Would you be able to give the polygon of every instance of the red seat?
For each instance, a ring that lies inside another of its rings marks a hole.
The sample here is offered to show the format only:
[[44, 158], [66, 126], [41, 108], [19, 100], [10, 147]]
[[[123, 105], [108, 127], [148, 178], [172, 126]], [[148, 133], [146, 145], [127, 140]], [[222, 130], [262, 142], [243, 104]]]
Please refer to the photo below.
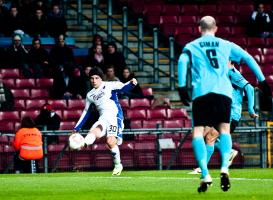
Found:
[[272, 75], [273, 73], [273, 67], [272, 63], [268, 64], [263, 65], [263, 67], [261, 67], [262, 70], [265, 76], [270, 75]]
[[232, 14], [236, 13], [236, 5], [234, 4], [219, 4], [218, 7], [219, 13], [221, 13], [221, 16], [228, 15], [234, 15]]
[[72, 110], [76, 109], [74, 110], [80, 109], [84, 109], [85, 105], [85, 100], [83, 99], [81, 100], [78, 99], [74, 100], [68, 100], [67, 108]]
[[119, 102], [122, 108], [124, 109], [128, 109], [130, 107], [129, 104], [129, 100], [127, 99], [119, 99]]
[[146, 128], [162, 128], [162, 120], [143, 120], [143, 126], [144, 130]]
[[148, 109], [147, 112], [147, 118], [150, 119], [163, 119], [167, 118], [166, 109], [164, 108], [159, 108], [157, 109]]
[[135, 151], [134, 149], [135, 156], [135, 160], [138, 168], [155, 168], [156, 166], [156, 154], [155, 147], [156, 143], [154, 142], [142, 142], [138, 143], [139, 142], [135, 143]]
[[0, 128], [1, 132], [14, 132], [14, 123], [12, 122], [0, 121]]
[[5, 85], [7, 87], [10, 89], [13, 88], [15, 88], [15, 79], [11, 78], [5, 78], [7, 79], [2, 79], [2, 81]]
[[217, 35], [218, 36], [227, 38], [231, 35], [230, 28], [229, 26], [219, 26], [217, 30], [216, 36]]
[[15, 68], [13, 69], [0, 69], [0, 74], [1, 74], [3, 79], [6, 78], [19, 78], [20, 76], [20, 74], [19, 69], [15, 69]]
[[21, 99], [15, 99], [14, 102], [14, 106], [15, 110], [21, 110], [19, 111], [24, 110], [26, 109], [25, 106], [25, 100]]
[[242, 26], [232, 26], [231, 28], [231, 32], [234, 38], [235, 37], [237, 36], [242, 37], [243, 34], [243, 37], [246, 33], [246, 28]]
[[233, 26], [234, 24], [234, 17], [231, 15], [220, 15], [216, 17], [216, 21], [217, 23], [222, 25], [223, 26]]
[[180, 34], [178, 35], [177, 35], [175, 39], [177, 43], [178, 43], [183, 46], [187, 43], [191, 41], [192, 41], [193, 37], [190, 35]]
[[273, 55], [264, 55], [262, 56], [261, 57], [261, 63], [264, 64], [272, 64], [273, 62]]
[[63, 120], [70, 121], [74, 120], [77, 121], [80, 117], [82, 113], [82, 110], [64, 110], [63, 113]]
[[65, 122], [61, 122], [60, 125], [60, 130], [72, 130], [76, 124], [76, 122], [72, 121], [63, 121]]
[[198, 16], [199, 14], [199, 9], [198, 5], [182, 5], [181, 7], [181, 11], [183, 14], [184, 15], [191, 15]]
[[255, 47], [250, 47], [246, 49], [246, 50], [249, 54], [253, 56], [257, 55], [261, 56], [263, 52], [261, 48]]
[[146, 20], [148, 24], [158, 26], [160, 23], [160, 16], [156, 16], [152, 15], [152, 16], [149, 15], [145, 17]]
[[66, 100], [48, 100], [47, 102], [51, 105], [54, 110], [58, 109], [62, 110], [67, 109], [67, 105]]
[[199, 9], [199, 13], [202, 15], [216, 15], [218, 13], [218, 9], [216, 5], [200, 5]]
[[266, 55], [264, 56], [271, 55], [273, 54], [273, 48], [263, 48], [263, 54]]
[[11, 91], [15, 99], [28, 99], [30, 98], [30, 94], [29, 89], [11, 89]]
[[187, 34], [192, 35], [193, 33], [193, 28], [189, 26], [176, 26], [175, 31], [175, 35], [183, 34]]
[[127, 110], [127, 118], [132, 120], [135, 119], [146, 119], [147, 115], [146, 117], [146, 110], [144, 109], [129, 109], [131, 110]]
[[177, 24], [178, 22], [177, 16], [173, 15], [169, 16], [161, 16], [160, 19], [160, 24]]
[[161, 12], [162, 9], [161, 4], [155, 4], [157, 5], [152, 4], [150, 5], [145, 5], [143, 12], [144, 15], [156, 15], [160, 16]]
[[35, 119], [39, 114], [39, 110], [29, 110], [27, 111], [22, 111], [20, 112], [21, 118], [26, 117], [24, 116], [32, 117], [30, 118]]
[[142, 88], [142, 92], [144, 96], [148, 96], [153, 95], [153, 91], [152, 88]]
[[273, 46], [273, 38], [266, 38], [266, 46], [271, 47]]
[[164, 120], [163, 123], [163, 127], [166, 128], [180, 128], [184, 127], [184, 124], [182, 119], [172, 119], [170, 120]]
[[192, 15], [182, 15], [184, 16], [179, 16], [178, 19], [178, 23], [184, 25], [188, 25], [195, 26], [197, 23], [197, 17]]
[[261, 47], [265, 45], [265, 41], [264, 38], [256, 37], [250, 37], [252, 38], [248, 38], [247, 44], [248, 42], [248, 47]]
[[167, 5], [169, 4], [165, 5], [167, 4], [163, 5], [162, 14], [165, 15], [177, 15], [177, 17], [180, 13], [180, 5]]
[[41, 110], [42, 106], [46, 103], [46, 100], [42, 99], [29, 100], [29, 99], [25, 101], [26, 105], [26, 110]]
[[45, 99], [49, 98], [49, 93], [47, 89], [31, 89], [31, 98], [34, 99]]
[[245, 48], [247, 45], [247, 39], [244, 37], [234, 37], [230, 38], [230, 40], [231, 41], [240, 46], [243, 48]]
[[34, 88], [36, 86], [35, 83], [35, 79], [16, 79], [15, 82], [16, 87], [19, 88]]
[[132, 120], [131, 119], [130, 124], [131, 129], [139, 129], [143, 128], [142, 125], [142, 121], [140, 120]]
[[1, 111], [0, 114], [0, 121], [11, 121], [15, 122], [16, 121], [20, 121], [20, 116], [18, 111]]
[[163, 24], [161, 28], [163, 31], [163, 32], [166, 36], [175, 35], [175, 30], [177, 25], [175, 24]]
[[130, 108], [137, 108], [141, 107], [150, 108], [151, 104], [150, 100], [145, 98], [140, 98], [142, 99], [130, 99]]
[[49, 78], [39, 78], [41, 79], [36, 79], [36, 86], [39, 88], [48, 88], [52, 86], [53, 84], [53, 79]]
[[168, 119], [178, 118], [182, 119], [180, 118], [188, 118], [188, 115], [186, 109], [180, 108], [174, 108], [172, 109], [167, 109], [167, 115]]
[[237, 5], [237, 13], [240, 15], [245, 15], [249, 16], [252, 12], [254, 10], [254, 6], [251, 2], [251, 4], [241, 4]]

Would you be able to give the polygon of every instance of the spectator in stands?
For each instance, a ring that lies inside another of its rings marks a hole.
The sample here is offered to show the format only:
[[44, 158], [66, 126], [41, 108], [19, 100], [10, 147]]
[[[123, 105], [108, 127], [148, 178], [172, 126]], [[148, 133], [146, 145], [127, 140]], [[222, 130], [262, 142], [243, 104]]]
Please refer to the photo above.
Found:
[[65, 37], [64, 35], [60, 35], [56, 40], [56, 45], [51, 49], [50, 54], [50, 62], [52, 63], [53, 67], [57, 72], [61, 70], [59, 69], [66, 68], [73, 68], [74, 62], [74, 54], [71, 48], [66, 45], [65, 41]]
[[11, 36], [14, 32], [16, 30], [20, 30], [24, 31], [25, 27], [24, 26], [24, 20], [22, 16], [20, 14], [16, 5], [13, 5], [11, 8], [9, 13], [6, 19], [5, 28], [5, 35], [7, 36]]
[[30, 23], [28, 25], [28, 34], [32, 37], [47, 37], [48, 35], [47, 19], [43, 12], [41, 8], [37, 8], [35, 11], [35, 15], [30, 18]]
[[68, 68], [61, 68], [59, 72], [58, 71], [54, 77], [54, 80], [51, 94], [53, 98], [60, 99], [73, 99], [77, 98], [80, 99], [82, 98], [80, 92], [79, 87], [83, 87], [84, 86], [79, 86], [80, 84], [75, 79], [74, 73], [74, 69]]
[[67, 27], [67, 25], [66, 20], [62, 11], [59, 6], [59, 5], [54, 4], [56, 5], [51, 6], [53, 7], [52, 8], [51, 12], [49, 12], [48, 17], [48, 31], [50, 36], [56, 38], [60, 35], [66, 35]]
[[107, 67], [105, 77], [105, 81], [120, 81], [118, 77], [116, 77], [115, 72], [114, 66], [112, 65], [111, 65]]
[[249, 23], [248, 32], [250, 36], [263, 37], [267, 37], [269, 34], [269, 29], [270, 19], [269, 15], [265, 12], [263, 3], [258, 3], [254, 11], [252, 12]]
[[79, 67], [75, 67], [77, 68], [74, 68], [72, 78], [72, 93], [74, 98], [78, 99], [82, 99], [86, 97], [86, 82], [83, 75], [82, 71]]
[[[60, 126], [61, 119], [59, 115], [53, 110], [51, 105], [47, 103], [43, 105], [38, 116], [35, 118], [35, 122], [39, 130], [59, 130]], [[48, 143], [49, 144], [54, 143], [58, 143], [58, 136], [50, 136], [47, 141]]]
[[48, 8], [47, 4], [48, 6], [48, 1], [46, 0], [38, 0], [34, 2], [33, 9], [34, 11], [38, 9], [41, 10], [42, 10], [43, 14], [46, 15], [48, 14]]
[[104, 71], [102, 72], [106, 73], [105, 61], [103, 53], [102, 46], [101, 44], [96, 44], [94, 47], [94, 52], [91, 52], [90, 56], [89, 54], [87, 59], [88, 65], [89, 66], [93, 66], [94, 68], [94, 66], [99, 67]]
[[3, 82], [2, 81], [0, 76], [0, 111], [8, 111], [13, 110], [14, 106], [14, 99], [13, 95], [11, 91], [8, 87], [7, 88]]
[[117, 51], [117, 47], [115, 43], [113, 42], [109, 42], [107, 46], [107, 51], [105, 55], [105, 64], [106, 66], [113, 65], [115, 69], [116, 76], [120, 79], [122, 76], [123, 69], [126, 67], [126, 64], [124, 56], [119, 52]]
[[34, 38], [32, 42], [32, 47], [29, 51], [30, 61], [31, 68], [34, 69], [36, 75], [35, 77], [39, 78], [43, 76], [49, 77], [51, 73], [49, 62], [49, 54], [47, 50], [42, 47], [41, 40], [38, 38]]
[[0, 26], [1, 24], [0, 29], [0, 37], [3, 37], [5, 34], [6, 29], [5, 25], [6, 21], [7, 10], [5, 10], [5, 7], [1, 5], [1, 0], [0, 1]]
[[22, 43], [22, 39], [20, 35], [14, 35], [12, 39], [12, 44], [7, 49], [7, 63], [10, 68], [17, 68], [21, 70], [25, 78], [29, 78], [33, 77], [31, 69], [29, 67], [29, 56], [28, 52], [25, 48]]
[[104, 40], [102, 36], [98, 34], [95, 34], [93, 37], [92, 46], [89, 48], [88, 53], [88, 57], [92, 57], [93, 52], [94, 54], [94, 50], [96, 46], [97, 45], [101, 45], [102, 47], [102, 52], [104, 53], [106, 52], [106, 48], [104, 42]]
[[35, 127], [35, 123], [32, 118], [28, 117], [24, 117], [22, 120], [21, 124], [21, 128], [17, 131], [13, 143], [14, 148], [17, 153], [17, 154], [14, 158], [14, 164], [16, 172], [17, 173], [30, 173], [33, 165], [31, 161], [35, 162], [34, 166], [37, 170], [38, 166], [37, 160], [42, 158], [43, 156], [42, 139], [42, 135], [40, 131]]
[[85, 82], [85, 87], [84, 85], [85, 93], [85, 97], [87, 93], [93, 88], [90, 80], [89, 74], [92, 68], [91, 66], [86, 66], [84, 69], [83, 78]]

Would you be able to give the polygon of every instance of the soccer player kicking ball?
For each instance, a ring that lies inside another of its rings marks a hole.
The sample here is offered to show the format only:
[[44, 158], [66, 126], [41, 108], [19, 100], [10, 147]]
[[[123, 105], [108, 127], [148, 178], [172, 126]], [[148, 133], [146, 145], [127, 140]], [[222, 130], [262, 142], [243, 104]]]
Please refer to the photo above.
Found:
[[[90, 70], [90, 78], [93, 89], [87, 93], [86, 104], [83, 112], [74, 129], [74, 134], [79, 134], [78, 132], [81, 128], [90, 115], [89, 108], [92, 103], [96, 106], [100, 116], [97, 122], [94, 123], [86, 137], [85, 136], [84, 141], [74, 148], [76, 149], [80, 149], [89, 145], [91, 145], [95, 142], [96, 138], [100, 138], [106, 135], [106, 143], [112, 154], [115, 167], [114, 168], [112, 175], [120, 175], [123, 169], [123, 167], [121, 163], [119, 147], [118, 147], [122, 142], [122, 131], [124, 127], [123, 122], [123, 115], [121, 107], [118, 100], [117, 93], [130, 90], [137, 84], [137, 80], [133, 78], [133, 79], [124, 84], [120, 82], [103, 82], [103, 71], [99, 68], [96, 67]], [[72, 138], [73, 134], [69, 137]]]
[[210, 16], [206, 16], [201, 18], [199, 26], [201, 37], [187, 44], [184, 48], [178, 62], [178, 79], [179, 93], [181, 100], [185, 105], [189, 105], [190, 100], [187, 87], [187, 71], [190, 71], [191, 77], [192, 96], [193, 102], [192, 106], [193, 122], [193, 136], [192, 143], [194, 154], [198, 164], [201, 169], [201, 182], [198, 188], [198, 192], [205, 192], [212, 181], [207, 165], [207, 155], [206, 146], [203, 135], [206, 126], [215, 127], [219, 130], [220, 146], [220, 154], [222, 159], [220, 177], [220, 186], [223, 191], [227, 191], [230, 189], [229, 170], [228, 163], [232, 145], [232, 141], [230, 133], [230, 120], [232, 97], [232, 86], [228, 76], [228, 61], [232, 60], [238, 63], [245, 62], [254, 73], [264, 88], [268, 89], [268, 85], [258, 65], [251, 55], [250, 55], [240, 47], [233, 43], [215, 36], [217, 29], [216, 22], [214, 18]]

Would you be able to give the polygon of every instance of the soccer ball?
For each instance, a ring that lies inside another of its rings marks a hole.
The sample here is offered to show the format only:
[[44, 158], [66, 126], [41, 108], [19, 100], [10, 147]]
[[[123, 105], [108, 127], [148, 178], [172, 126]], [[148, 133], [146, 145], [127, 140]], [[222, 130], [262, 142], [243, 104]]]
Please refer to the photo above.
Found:
[[72, 134], [69, 138], [69, 144], [70, 148], [80, 150], [81, 148], [82, 146], [83, 148], [85, 141], [84, 143], [84, 138], [81, 134], [77, 133]]

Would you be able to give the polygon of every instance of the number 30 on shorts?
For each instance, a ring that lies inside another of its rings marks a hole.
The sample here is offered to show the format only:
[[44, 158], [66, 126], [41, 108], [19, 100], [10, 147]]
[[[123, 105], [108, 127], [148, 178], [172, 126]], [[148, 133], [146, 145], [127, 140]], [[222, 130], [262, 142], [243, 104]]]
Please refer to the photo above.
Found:
[[110, 125], [108, 131], [109, 132], [117, 132], [117, 126]]

